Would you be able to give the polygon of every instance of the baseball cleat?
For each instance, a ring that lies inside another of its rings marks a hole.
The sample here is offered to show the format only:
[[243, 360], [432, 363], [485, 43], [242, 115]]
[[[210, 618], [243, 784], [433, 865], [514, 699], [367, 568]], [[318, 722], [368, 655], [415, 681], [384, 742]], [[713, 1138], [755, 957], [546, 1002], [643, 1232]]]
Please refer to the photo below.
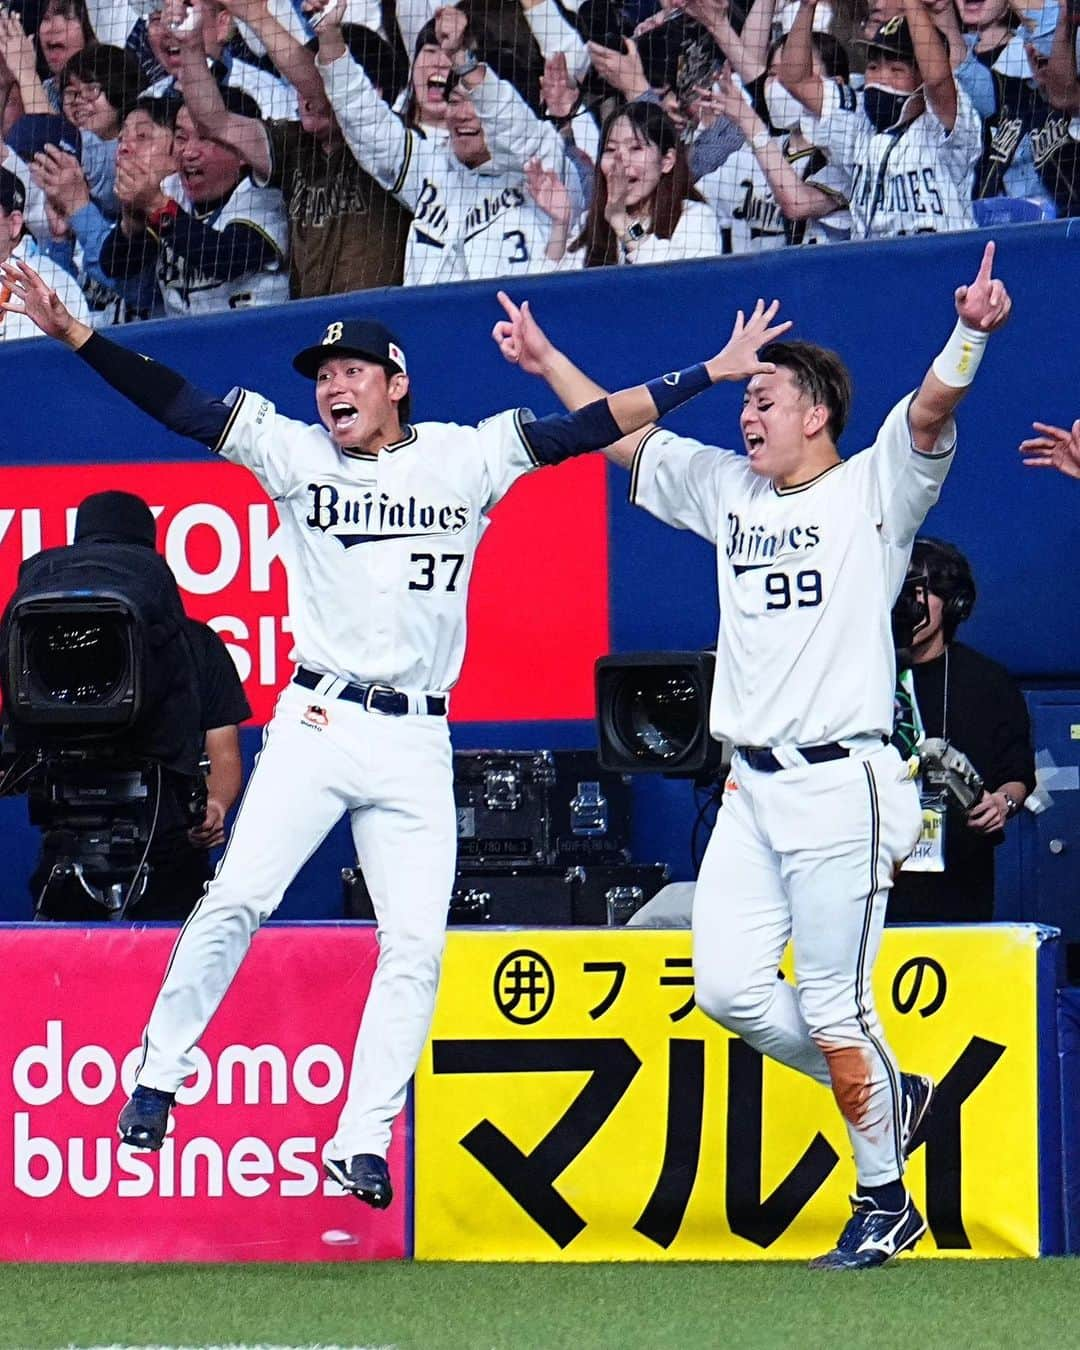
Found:
[[843, 1230], [834, 1249], [810, 1262], [810, 1269], [834, 1270], [875, 1268], [914, 1248], [926, 1230], [926, 1223], [908, 1196], [904, 1209], [896, 1212], [884, 1211], [876, 1208], [872, 1199], [856, 1196], [851, 1199], [853, 1214]]
[[137, 1086], [118, 1118], [118, 1132], [121, 1142], [135, 1149], [154, 1151], [160, 1150], [167, 1134], [170, 1111], [175, 1101], [175, 1094], [146, 1087]]
[[393, 1197], [393, 1193], [387, 1164], [380, 1156], [369, 1154], [358, 1154], [344, 1160], [324, 1160], [324, 1169], [327, 1175], [344, 1189], [376, 1209], [383, 1209], [389, 1206]]
[[935, 1081], [925, 1076], [901, 1073], [901, 1142], [903, 1157], [908, 1158], [925, 1140], [925, 1124], [930, 1112], [936, 1089]]

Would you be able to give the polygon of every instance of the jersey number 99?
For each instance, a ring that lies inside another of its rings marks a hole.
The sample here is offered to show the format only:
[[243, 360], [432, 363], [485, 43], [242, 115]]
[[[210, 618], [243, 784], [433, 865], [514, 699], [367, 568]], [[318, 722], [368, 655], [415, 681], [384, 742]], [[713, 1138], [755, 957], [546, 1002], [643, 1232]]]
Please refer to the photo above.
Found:
[[794, 577], [794, 594], [792, 587], [792, 579], [784, 572], [772, 572], [765, 576], [765, 591], [769, 598], [766, 605], [766, 610], [785, 610], [791, 607], [793, 603], [799, 608], [815, 607], [822, 603], [822, 576], [817, 570], [809, 569], [798, 572]]

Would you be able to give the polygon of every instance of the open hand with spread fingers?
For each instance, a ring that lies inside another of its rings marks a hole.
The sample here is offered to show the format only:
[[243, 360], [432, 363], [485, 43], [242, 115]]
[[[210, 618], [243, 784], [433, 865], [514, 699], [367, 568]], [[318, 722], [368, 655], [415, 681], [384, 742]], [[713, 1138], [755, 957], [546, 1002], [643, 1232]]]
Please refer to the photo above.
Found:
[[1006, 322], [1012, 307], [1012, 302], [1002, 281], [991, 276], [996, 246], [991, 240], [986, 244], [978, 273], [971, 285], [957, 287], [955, 294], [956, 309], [961, 321], [973, 329], [989, 333], [995, 332]]
[[792, 321], [773, 322], [780, 308], [780, 302], [774, 299], [768, 306], [759, 298], [749, 318], [745, 318], [742, 310], [738, 311], [730, 339], [719, 354], [705, 364], [713, 383], [722, 380], [733, 381], [747, 379], [759, 374], [773, 374], [776, 367], [771, 363], [759, 361], [757, 353], [762, 347], [782, 337], [793, 325]]
[[1029, 467], [1043, 467], [1056, 469], [1067, 476], [1080, 479], [1080, 419], [1076, 419], [1070, 430], [1038, 422], [1032, 424], [1038, 435], [1023, 441], [1019, 448], [1025, 465]]
[[92, 331], [76, 320], [57, 295], [30, 266], [20, 260], [10, 260], [0, 264], [0, 310], [11, 314], [26, 315], [44, 334], [78, 347]]

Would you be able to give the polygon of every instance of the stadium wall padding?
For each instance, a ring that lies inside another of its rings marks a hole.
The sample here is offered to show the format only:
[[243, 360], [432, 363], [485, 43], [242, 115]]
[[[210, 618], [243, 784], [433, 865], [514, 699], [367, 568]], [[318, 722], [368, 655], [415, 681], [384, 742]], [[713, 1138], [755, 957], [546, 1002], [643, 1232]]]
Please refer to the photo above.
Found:
[[[291, 370], [290, 357], [343, 315], [378, 316], [398, 331], [408, 354], [416, 417], [472, 422], [508, 406], [525, 404], [542, 413], [556, 406], [545, 385], [505, 365], [490, 338], [500, 285], [517, 300], [528, 298], [553, 339], [607, 387], [624, 385], [697, 362], [724, 346], [736, 308], [749, 309], [758, 295], [779, 297], [797, 335], [838, 348], [851, 367], [857, 392], [852, 420], [840, 447], [849, 454], [869, 443], [890, 405], [914, 388], [954, 324], [953, 290], [974, 276], [987, 235], [981, 232], [795, 250], [697, 263], [363, 293], [245, 313], [147, 323], [114, 334], [217, 393], [239, 383], [267, 394], [289, 415], [313, 418], [311, 387]], [[998, 230], [997, 270], [1014, 294], [1014, 317], [992, 344], [959, 419], [960, 453], [926, 530], [954, 541], [972, 558], [980, 599], [964, 638], [1021, 676], [1055, 680], [1080, 673], [1080, 632], [1074, 618], [1076, 559], [1080, 554], [1080, 484], [1022, 467], [1016, 448], [1034, 418], [1068, 426], [1080, 413], [1075, 356], [1080, 347], [1080, 223], [1066, 221]], [[143, 417], [56, 343], [15, 343], [0, 356], [5, 391], [0, 463], [11, 466], [118, 464], [201, 458], [199, 450]], [[716, 590], [712, 553], [704, 541], [662, 526], [626, 503], [626, 474], [610, 467], [607, 498], [610, 650], [706, 647], [716, 638]], [[455, 725], [456, 744], [581, 746], [593, 743], [591, 722], [511, 722], [482, 716]], [[637, 791], [651, 816], [640, 857], [657, 856], [671, 831], [669, 854], [685, 855], [694, 806], [690, 786], [642, 782]], [[731, 385], [698, 399], [671, 419], [671, 426], [716, 444], [735, 444], [742, 387]], [[333, 877], [341, 849], [317, 880], [292, 891], [286, 917], [331, 917], [339, 898]], [[11, 851], [13, 875], [32, 850], [22, 802], [0, 802], [0, 823]], [[0, 918], [25, 918], [23, 898], [1, 894]], [[253, 729], [243, 736], [249, 760], [259, 738]]]

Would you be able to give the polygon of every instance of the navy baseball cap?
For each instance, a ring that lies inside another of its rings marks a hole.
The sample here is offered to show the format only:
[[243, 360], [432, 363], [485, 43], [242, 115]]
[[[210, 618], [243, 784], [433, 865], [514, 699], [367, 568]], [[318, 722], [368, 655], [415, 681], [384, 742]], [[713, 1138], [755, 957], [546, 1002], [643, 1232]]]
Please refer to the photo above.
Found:
[[358, 319], [348, 319], [330, 323], [319, 343], [301, 350], [293, 359], [293, 367], [301, 375], [314, 380], [321, 363], [338, 355], [355, 355], [377, 362], [392, 372], [407, 373], [406, 359], [401, 344], [393, 333], [383, 325], [375, 321]]
[[857, 44], [867, 47], [867, 53], [878, 51], [914, 64], [916, 60], [914, 44], [906, 18], [898, 15], [889, 19], [880, 26], [869, 39], [856, 39]]

